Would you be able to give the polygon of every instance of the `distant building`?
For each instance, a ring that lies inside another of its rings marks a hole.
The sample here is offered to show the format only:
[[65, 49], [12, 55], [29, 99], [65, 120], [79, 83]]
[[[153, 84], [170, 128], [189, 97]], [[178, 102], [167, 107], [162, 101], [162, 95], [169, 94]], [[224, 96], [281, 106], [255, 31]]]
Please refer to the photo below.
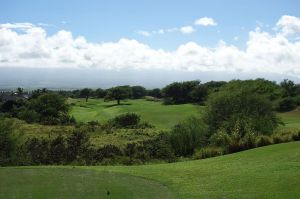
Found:
[[13, 101], [22, 100], [20, 99], [24, 100], [28, 100], [30, 96], [30, 94], [24, 93], [21, 94], [12, 92], [0, 92], [0, 101]]

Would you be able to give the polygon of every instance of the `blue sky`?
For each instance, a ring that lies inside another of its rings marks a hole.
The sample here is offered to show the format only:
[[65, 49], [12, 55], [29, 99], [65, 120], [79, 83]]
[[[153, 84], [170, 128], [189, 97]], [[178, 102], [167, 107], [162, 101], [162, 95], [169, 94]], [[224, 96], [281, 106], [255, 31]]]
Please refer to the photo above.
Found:
[[[39, 1], [25, 0], [27, 1], [6, 0], [8, 1], [1, 1], [0, 12], [0, 23], [14, 23], [27, 22], [35, 24], [41, 23], [50, 24], [48, 27], [44, 27], [50, 35], [61, 29], [67, 30], [72, 32], [75, 37], [81, 35], [91, 42], [102, 42], [117, 41], [121, 38], [135, 39], [156, 49], [160, 48], [168, 50], [174, 50], [181, 44], [191, 41], [193, 41], [209, 47], [215, 47], [220, 40], [244, 48], [247, 40], [249, 31], [253, 30], [262, 22], [264, 25], [263, 29], [270, 32], [280, 17], [284, 15], [290, 15], [299, 17], [300, 9], [300, 1], [294, 0], [229, 0], [225, 1], [219, 0], [202, 1], [198, 0], [187, 0], [183, 1], [177, 0], [156, 0], [146, 1], [136, 0], [118, 1], [114, 0], [106, 1], [59, 0]], [[213, 18], [217, 22], [218, 26], [208, 27], [195, 26], [196, 32], [189, 34], [182, 34], [179, 32], [174, 32], [162, 35], [154, 35], [149, 38], [136, 33], [141, 30], [149, 31], [194, 25], [195, 20], [205, 16]]]
[[186, 72], [210, 75], [207, 79], [224, 74], [233, 74], [229, 77], [239, 78], [244, 77], [287, 77], [300, 78], [300, 0], [212, 0], [208, 1], [192, 0], [153, 0], [149, 1], [125, 0], [90, 1], [68, 0], [30, 1], [2, 0], [0, 4], [0, 69], [18, 67], [27, 68], [74, 69], [93, 70], [100, 78], [102, 70], [119, 71], [140, 71], [146, 75], [148, 71], [167, 72], [176, 76], [181, 72]]

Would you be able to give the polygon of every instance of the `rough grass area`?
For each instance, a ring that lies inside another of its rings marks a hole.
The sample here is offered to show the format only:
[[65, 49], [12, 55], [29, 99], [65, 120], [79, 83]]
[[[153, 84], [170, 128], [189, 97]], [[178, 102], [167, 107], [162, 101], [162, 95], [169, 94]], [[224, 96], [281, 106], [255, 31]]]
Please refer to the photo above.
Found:
[[292, 142], [253, 149], [239, 153], [202, 160], [189, 161], [169, 164], [163, 164], [136, 166], [107, 166], [77, 167], [73, 170], [71, 166], [61, 167], [38, 167], [4, 168], [0, 168], [0, 198], [105, 198], [108, 190], [111, 192], [111, 198], [166, 198], [171, 197], [170, 190], [175, 198], [239, 198], [237, 199], [250, 198], [291, 199], [300, 198], [300, 142]]
[[147, 121], [154, 125], [159, 129], [169, 129], [180, 121], [191, 115], [201, 114], [203, 110], [203, 107], [190, 104], [176, 105], [163, 105], [161, 102], [147, 101], [143, 99], [122, 101], [122, 105], [116, 105], [115, 101], [108, 102], [104, 102], [103, 99], [89, 99], [87, 103], [84, 99], [69, 99], [69, 102], [72, 106], [71, 115], [73, 115], [77, 121], [85, 122], [95, 120], [102, 122], [104, 122], [120, 114], [128, 112], [133, 112], [137, 113], [141, 115], [142, 120]]

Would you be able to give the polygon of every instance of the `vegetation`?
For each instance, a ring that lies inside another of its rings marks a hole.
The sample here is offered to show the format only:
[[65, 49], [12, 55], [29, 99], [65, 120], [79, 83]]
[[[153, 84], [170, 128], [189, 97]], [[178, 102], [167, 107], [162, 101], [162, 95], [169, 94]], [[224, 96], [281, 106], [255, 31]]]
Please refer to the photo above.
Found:
[[119, 87], [115, 87], [108, 90], [106, 95], [105, 98], [106, 101], [116, 100], [118, 105], [120, 105], [120, 101], [123, 100], [130, 98], [132, 95], [132, 91], [130, 87], [128, 86], [117, 86]]
[[[109, 190], [109, 197], [116, 198], [169, 198], [250, 198], [270, 198], [274, 199], [285, 198], [300, 198], [299, 183], [299, 177], [300, 173], [299, 166], [300, 158], [299, 154], [300, 146], [300, 142], [294, 142], [263, 147], [243, 152], [204, 160], [188, 161], [169, 164], [160, 164], [137, 166], [113, 166], [73, 167], [69, 166], [63, 167], [41, 167], [11, 168], [0, 168], [0, 188], [1, 186], [0, 198], [37, 198], [41, 197], [46, 198], [106, 198]], [[142, 190], [141, 187], [147, 187]]]
[[[279, 84], [262, 79], [244, 81], [236, 80], [228, 82], [210, 82], [203, 84], [198, 81], [176, 82], [166, 86], [162, 91], [155, 89], [148, 91], [140, 86], [119, 86], [105, 90], [101, 89], [92, 90], [88, 88], [74, 91], [49, 91], [45, 89], [34, 91], [29, 100], [18, 97], [14, 100], [3, 101], [0, 105], [2, 116], [1, 122], [16, 124], [10, 128], [3, 123], [1, 135], [3, 137], [1, 159], [1, 165], [77, 164], [82, 165], [113, 164], [143, 164], [149, 162], [171, 162], [186, 158], [206, 158], [240, 151], [267, 145], [298, 140], [300, 130], [296, 128], [288, 131], [283, 128], [278, 128], [282, 123], [275, 111], [280, 107], [288, 107], [282, 104], [286, 99], [297, 100], [298, 94], [298, 85], [286, 80]], [[162, 94], [165, 103], [153, 96], [145, 96], [149, 94]], [[23, 89], [18, 89], [17, 96], [23, 95]], [[73, 99], [67, 97], [78, 96], [85, 99]], [[9, 117], [16, 117], [31, 124], [26, 123]], [[278, 114], [286, 119], [285, 112]], [[106, 101], [108, 100], [116, 100], [117, 104]], [[293, 116], [293, 121], [296, 125], [298, 120]], [[16, 136], [19, 131], [25, 136]], [[126, 104], [121, 104], [121, 100], [127, 100]], [[104, 99], [92, 99], [104, 96]], [[71, 114], [77, 119], [76, 123]], [[195, 104], [205, 104], [200, 106]], [[43, 129], [38, 131], [33, 129]], [[172, 104], [167, 106], [163, 104]]]

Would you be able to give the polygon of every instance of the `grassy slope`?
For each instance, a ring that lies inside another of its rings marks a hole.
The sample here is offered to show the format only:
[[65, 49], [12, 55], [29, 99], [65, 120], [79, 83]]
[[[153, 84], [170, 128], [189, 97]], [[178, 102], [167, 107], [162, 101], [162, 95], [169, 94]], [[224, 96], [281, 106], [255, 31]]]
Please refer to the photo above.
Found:
[[140, 176], [159, 181], [169, 186], [177, 198], [270, 198], [300, 198], [300, 142], [295, 142], [291, 143], [281, 144], [251, 150], [239, 153], [209, 159], [168, 164], [139, 166], [123, 167], [125, 166], [111, 167], [87, 167], [90, 169], [96, 169], [100, 171], [111, 171], [120, 172], [137, 176]]
[[298, 128], [299, 130], [300, 126], [300, 107], [296, 108], [298, 109], [289, 112], [283, 113], [279, 113], [278, 116], [282, 119], [285, 124], [284, 128], [294, 129]]
[[72, 108], [71, 114], [79, 121], [85, 121], [97, 120], [103, 122], [116, 116], [117, 115], [128, 112], [135, 112], [141, 115], [142, 119], [151, 123], [155, 125], [159, 129], [168, 129], [182, 120], [191, 115], [199, 114], [203, 109], [203, 107], [198, 106], [190, 104], [176, 105], [172, 105], [166, 106], [159, 102], [147, 101], [142, 99], [140, 100], [129, 100], [122, 103], [125, 105], [115, 106], [116, 102], [105, 102], [101, 99], [90, 99], [86, 104], [85, 100], [79, 99], [70, 99], [70, 103], [76, 103]]
[[[79, 196], [92, 196], [89, 198], [101, 198], [105, 192], [104, 187], [109, 187], [113, 193], [119, 194], [124, 198], [136, 193], [141, 186], [146, 186], [143, 192], [151, 198], [150, 194], [165, 194], [169, 196], [168, 190], [163, 186], [158, 186], [164, 184], [172, 191], [175, 198], [273, 198], [300, 198], [300, 142], [289, 143], [274, 145], [233, 154], [204, 160], [191, 161], [168, 164], [147, 165], [139, 166], [108, 166], [80, 167], [86, 170], [74, 169], [65, 169], [70, 167], [62, 167], [57, 168], [49, 167], [4, 168], [0, 168], [0, 190], [0, 198], [12, 198], [11, 195], [21, 194], [26, 193], [22, 197], [35, 192], [34, 198], [39, 198], [42, 194], [46, 194], [49, 198], [57, 196], [64, 198]], [[158, 184], [152, 181], [144, 182], [140, 182], [143, 179], [157, 180]], [[144, 198], [143, 195], [137, 195], [137, 198]], [[99, 174], [91, 172], [91, 170], [98, 171]], [[138, 178], [134, 178], [131, 176], [142, 177], [142, 179]], [[159, 198], [165, 198], [164, 195]], [[128, 175], [124, 176], [119, 173]], [[119, 174], [112, 174], [115, 172]]]

